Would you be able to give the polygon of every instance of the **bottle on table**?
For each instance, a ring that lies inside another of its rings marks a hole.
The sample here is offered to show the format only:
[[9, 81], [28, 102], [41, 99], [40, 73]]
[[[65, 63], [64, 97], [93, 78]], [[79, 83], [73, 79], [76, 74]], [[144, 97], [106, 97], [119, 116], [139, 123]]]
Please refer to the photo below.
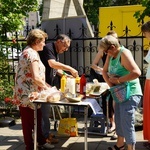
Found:
[[69, 91], [73, 96], [74, 98], [76, 96], [75, 85], [75, 78], [70, 78]]
[[66, 77], [65, 72], [63, 72], [63, 76], [61, 78], [61, 92], [65, 92], [66, 86]]
[[67, 77], [66, 82], [66, 91], [69, 92], [70, 84], [70, 79], [71, 78]]
[[80, 76], [76, 77], [75, 81], [76, 87], [75, 86], [76, 90], [76, 93], [80, 93], [80, 77], [78, 77]]
[[80, 79], [80, 94], [84, 95], [84, 99], [86, 95], [86, 79], [85, 74], [82, 74], [81, 78]]

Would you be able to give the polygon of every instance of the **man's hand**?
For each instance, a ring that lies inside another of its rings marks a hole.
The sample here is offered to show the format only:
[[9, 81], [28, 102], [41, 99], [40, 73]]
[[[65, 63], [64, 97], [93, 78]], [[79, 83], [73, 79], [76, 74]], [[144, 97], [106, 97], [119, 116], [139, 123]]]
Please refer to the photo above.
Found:
[[78, 71], [73, 68], [72, 68], [70, 72], [71, 72], [72, 76], [76, 78], [78, 75], [79, 77], [78, 72]]

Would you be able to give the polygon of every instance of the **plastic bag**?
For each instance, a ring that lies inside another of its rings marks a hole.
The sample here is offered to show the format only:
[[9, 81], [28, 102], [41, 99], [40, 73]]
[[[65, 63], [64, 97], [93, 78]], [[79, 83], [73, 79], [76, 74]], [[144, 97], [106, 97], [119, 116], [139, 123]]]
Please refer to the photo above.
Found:
[[69, 136], [73, 137], [78, 136], [78, 129], [77, 122], [76, 118], [64, 118], [60, 120], [58, 130], [58, 134], [63, 135]]
[[62, 93], [60, 91], [59, 92], [55, 86], [47, 90], [44, 90], [39, 93], [37, 92], [33, 92], [29, 94], [29, 97], [31, 101], [34, 100], [39, 99], [44, 101], [45, 102], [56, 102], [60, 100], [62, 95]]

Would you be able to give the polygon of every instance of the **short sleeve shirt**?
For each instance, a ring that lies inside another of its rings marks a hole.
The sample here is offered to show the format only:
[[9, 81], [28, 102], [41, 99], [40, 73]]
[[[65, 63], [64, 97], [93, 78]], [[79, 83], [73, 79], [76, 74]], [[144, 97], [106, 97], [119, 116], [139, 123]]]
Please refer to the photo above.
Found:
[[34, 106], [32, 102], [30, 102], [29, 97], [28, 99], [30, 93], [33, 92], [39, 92], [43, 89], [36, 84], [35, 83], [32, 76], [30, 67], [32, 62], [37, 61], [38, 63], [39, 72], [39, 76], [45, 81], [45, 68], [43, 64], [40, 59], [38, 52], [29, 47], [26, 47], [24, 51], [22, 53], [19, 59], [18, 67], [16, 75], [16, 80], [14, 92], [14, 100], [20, 105], [24, 107], [27, 107], [34, 108]]
[[48, 60], [53, 59], [58, 62], [59, 62], [59, 55], [56, 51], [54, 44], [55, 43], [47, 43], [42, 52], [41, 50], [39, 53], [41, 60], [45, 66], [46, 68], [46, 82], [52, 86], [54, 86], [53, 83], [53, 81], [57, 73], [57, 69], [54, 69], [49, 66], [48, 61]]

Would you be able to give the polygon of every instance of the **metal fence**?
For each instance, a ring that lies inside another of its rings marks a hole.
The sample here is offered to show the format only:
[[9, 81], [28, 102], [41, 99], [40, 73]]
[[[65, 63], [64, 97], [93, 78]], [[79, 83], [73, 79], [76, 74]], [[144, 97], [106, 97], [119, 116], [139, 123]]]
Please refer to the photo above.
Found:
[[[77, 38], [72, 38], [72, 34], [73, 34], [70, 29], [68, 35], [72, 40], [71, 45], [68, 51], [63, 54], [60, 55], [60, 62], [69, 65], [73, 67], [79, 71], [79, 75], [82, 75], [84, 72], [88, 78], [90, 75], [90, 66], [97, 52], [98, 41], [102, 38], [97, 36], [99, 34], [95, 33], [96, 37], [92, 38], [88, 38], [86, 35], [86, 27], [85, 29], [83, 25], [81, 28], [81, 36]], [[20, 55], [26, 44], [26, 40], [25, 39], [21, 40], [18, 38], [18, 33], [15, 33], [15, 36], [16, 42], [15, 42], [11, 40], [3, 40], [0, 49], [0, 51], [7, 55], [7, 59], [5, 61], [9, 62], [9, 66], [5, 68], [4, 65], [0, 64], [0, 75], [1, 79], [5, 76], [8, 76], [8, 81], [15, 78], [15, 71], [18, 64], [19, 55]], [[142, 88], [144, 86], [146, 67], [146, 65], [143, 59], [146, 52], [147, 52], [149, 45], [144, 45], [143, 38], [143, 36], [138, 36], [141, 34], [140, 33], [135, 36], [129, 36], [128, 33], [128, 27], [126, 27], [125, 31], [124, 29], [125, 34], [123, 36], [119, 37], [120, 43], [130, 50], [132, 50], [131, 51], [136, 62], [140, 68], [142, 73], [142, 74], [140, 78]], [[60, 33], [61, 33], [60, 29], [59, 29], [58, 25], [56, 25], [56, 29], [53, 30], [56, 32], [56, 36]], [[55, 36], [53, 39], [49, 39], [45, 42], [50, 42], [55, 40], [56, 37]], [[110, 27], [109, 25], [110, 30], [113, 30], [113, 26], [112, 21]], [[1, 69], [2, 65], [5, 69]], [[5, 62], [2, 63], [5, 64]], [[28, 30], [27, 33], [29, 32]]]

